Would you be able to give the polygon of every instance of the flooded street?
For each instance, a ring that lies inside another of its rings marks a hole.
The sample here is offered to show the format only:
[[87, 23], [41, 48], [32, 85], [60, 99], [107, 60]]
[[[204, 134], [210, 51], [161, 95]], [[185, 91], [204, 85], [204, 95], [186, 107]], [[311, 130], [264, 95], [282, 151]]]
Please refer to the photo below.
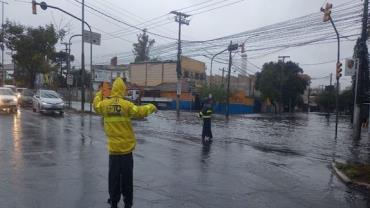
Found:
[[[133, 122], [138, 142], [134, 156], [134, 207], [148, 208], [153, 207], [163, 208], [182, 207], [200, 208], [215, 207], [221, 208], [228, 207], [262, 207], [294, 208], [299, 207], [370, 207], [370, 194], [360, 190], [346, 187], [333, 173], [330, 166], [334, 159], [357, 161], [370, 161], [370, 142], [366, 136], [360, 141], [352, 141], [349, 119], [344, 117], [340, 119], [338, 138], [334, 140], [334, 116], [329, 118], [315, 114], [300, 114], [279, 116], [267, 115], [254, 115], [234, 116], [228, 121], [218, 114], [214, 120], [213, 127], [214, 142], [209, 146], [203, 146], [200, 141], [201, 129], [201, 122], [193, 113], [183, 112], [180, 118], [176, 119], [176, 113], [171, 111], [162, 111], [145, 120]], [[108, 156], [106, 148], [106, 138], [103, 132], [101, 118], [93, 115], [81, 115], [66, 112], [64, 117], [53, 115], [39, 115], [28, 110], [22, 110], [16, 115], [0, 114], [0, 207], [30, 207], [34, 208], [53, 207], [110, 207], [106, 203], [108, 196]]]

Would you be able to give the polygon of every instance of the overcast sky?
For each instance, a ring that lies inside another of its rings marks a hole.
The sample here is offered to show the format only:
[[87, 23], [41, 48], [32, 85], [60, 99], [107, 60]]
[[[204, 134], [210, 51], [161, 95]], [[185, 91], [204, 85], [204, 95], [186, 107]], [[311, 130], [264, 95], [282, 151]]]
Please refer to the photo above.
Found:
[[[320, 7], [324, 4], [323, 0], [246, 0], [235, 4], [190, 17], [191, 21], [189, 26], [183, 26], [183, 39], [190, 40], [205, 40], [250, 30], [298, 17], [319, 11]], [[136, 26], [146, 20], [166, 14], [173, 10], [204, 2], [204, 0], [137, 0], [133, 1], [123, 0], [86, 0], [85, 2], [111, 15]], [[93, 30], [102, 34], [102, 46], [94, 46], [93, 63], [108, 62], [111, 56], [132, 50], [132, 43], [136, 41], [136, 32], [128, 35], [115, 35], [121, 38], [113, 38], [105, 33], [121, 31], [134, 31], [121, 24], [93, 14], [86, 7], [86, 21], [93, 26]], [[66, 28], [70, 30], [70, 35], [81, 33], [81, 23], [57, 11], [49, 9], [43, 12], [38, 6], [38, 15], [33, 15], [31, 11], [31, 4], [21, 0], [5, 0], [9, 3], [5, 7], [5, 18], [29, 26], [38, 26], [53, 23], [59, 28]], [[327, 44], [288, 49], [272, 55], [253, 60], [256, 65], [261, 66], [267, 61], [276, 61], [278, 55], [290, 55], [292, 61], [302, 64], [307, 64], [331, 61], [336, 59], [336, 44]], [[323, 77], [335, 72], [335, 62], [327, 64], [303, 67], [305, 73], [313, 77]], [[76, 15], [81, 16], [81, 6], [73, 0], [45, 0], [48, 4], [60, 7]], [[148, 30], [175, 38], [177, 37], [177, 23], [170, 23], [160, 27]], [[354, 41], [347, 41], [342, 44], [341, 52], [343, 58], [352, 56]], [[73, 64], [79, 64], [81, 43], [79, 37], [73, 41], [72, 51], [77, 61]], [[329, 79], [314, 80], [312, 86], [329, 85]], [[153, 36], [156, 40], [156, 45], [167, 44], [169, 40]], [[343, 86], [347, 86], [351, 83], [349, 77], [343, 77]], [[338, 5], [350, 0], [332, 0], [331, 4]], [[89, 59], [89, 47], [86, 45], [86, 63]], [[5, 61], [10, 63], [10, 57], [6, 57]], [[63, 46], [58, 44], [58, 51]], [[171, 20], [169, 14], [167, 18]]]

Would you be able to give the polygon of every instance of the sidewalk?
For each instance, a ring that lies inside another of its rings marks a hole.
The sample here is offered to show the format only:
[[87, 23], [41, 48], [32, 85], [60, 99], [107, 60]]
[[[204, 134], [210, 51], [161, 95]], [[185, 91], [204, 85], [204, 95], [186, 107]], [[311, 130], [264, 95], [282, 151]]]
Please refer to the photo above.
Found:
[[[79, 101], [72, 101], [71, 104], [71, 109], [79, 111], [81, 111], [81, 102]], [[90, 103], [86, 102], [88, 103], [85, 103], [84, 107], [84, 111], [86, 112], [90, 112]], [[92, 111], [93, 112], [94, 112], [93, 108]], [[67, 105], [68, 107], [68, 102]]]

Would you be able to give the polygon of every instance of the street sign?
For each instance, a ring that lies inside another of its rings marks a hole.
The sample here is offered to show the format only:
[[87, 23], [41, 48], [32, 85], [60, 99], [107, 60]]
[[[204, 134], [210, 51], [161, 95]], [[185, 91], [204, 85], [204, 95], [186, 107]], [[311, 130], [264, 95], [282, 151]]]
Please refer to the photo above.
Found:
[[356, 71], [358, 70], [359, 64], [359, 59], [345, 59], [345, 76], [355, 76]]
[[[93, 32], [90, 33], [90, 31], [84, 30], [83, 34], [84, 36], [84, 42], [91, 43], [95, 45], [100, 45], [101, 43], [101, 34]], [[90, 36], [91, 33], [91, 38]]]
[[68, 74], [67, 77], [67, 85], [72, 86], [74, 81], [73, 75], [72, 74]]

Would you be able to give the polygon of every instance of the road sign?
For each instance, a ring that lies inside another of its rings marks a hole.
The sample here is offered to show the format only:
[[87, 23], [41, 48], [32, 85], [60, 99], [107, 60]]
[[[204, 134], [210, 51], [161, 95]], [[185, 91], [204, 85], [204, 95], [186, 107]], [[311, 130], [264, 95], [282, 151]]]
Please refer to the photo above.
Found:
[[[93, 32], [90, 33], [90, 31], [84, 30], [83, 34], [84, 36], [84, 42], [91, 43], [95, 45], [100, 45], [101, 43], [101, 34]], [[91, 33], [91, 38], [90, 36]]]
[[73, 75], [72, 74], [68, 74], [67, 77], [67, 85], [68, 85], [72, 86], [74, 81]]
[[359, 64], [359, 59], [345, 59], [345, 76], [355, 76], [356, 71], [358, 70]]

